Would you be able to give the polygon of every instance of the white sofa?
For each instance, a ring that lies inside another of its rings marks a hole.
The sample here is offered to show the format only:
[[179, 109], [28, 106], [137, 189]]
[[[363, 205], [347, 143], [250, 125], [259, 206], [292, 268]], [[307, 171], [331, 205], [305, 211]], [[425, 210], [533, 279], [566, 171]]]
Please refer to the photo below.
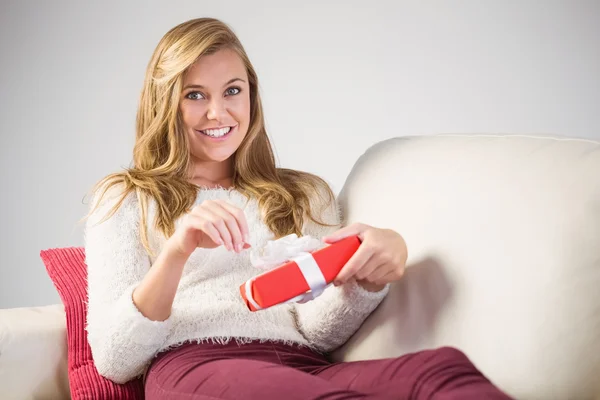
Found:
[[[600, 399], [600, 142], [556, 137], [533, 137], [509, 135], [439, 135], [390, 139], [373, 146], [357, 161], [339, 197], [347, 222], [359, 221], [377, 226], [393, 228], [405, 236], [409, 250], [409, 266], [404, 279], [394, 285], [388, 297], [347, 344], [333, 354], [336, 360], [351, 360], [386, 357], [447, 344], [462, 349], [491, 380], [515, 398], [526, 400]], [[27, 309], [0, 310], [0, 399], [59, 399], [68, 397], [64, 320], [60, 305]]]

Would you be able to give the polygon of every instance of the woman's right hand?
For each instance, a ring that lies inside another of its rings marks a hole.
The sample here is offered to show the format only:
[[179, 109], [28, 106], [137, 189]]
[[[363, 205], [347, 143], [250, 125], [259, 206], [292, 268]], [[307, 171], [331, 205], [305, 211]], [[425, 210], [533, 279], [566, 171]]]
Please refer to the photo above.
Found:
[[249, 232], [245, 216], [242, 210], [222, 200], [208, 200], [193, 208], [189, 214], [185, 215], [174, 233], [169, 239], [152, 266], [141, 282], [132, 294], [133, 302], [140, 312], [149, 319], [155, 321], [165, 321], [171, 314], [172, 306], [185, 265], [189, 257], [196, 248], [213, 248], [223, 245], [229, 249], [238, 252], [250, 245], [243, 245], [249, 241]]
[[184, 217], [183, 221], [169, 240], [169, 244], [182, 254], [188, 256], [197, 248], [215, 248], [223, 244], [230, 251], [240, 252], [244, 249], [249, 248], [249, 231], [244, 212], [239, 208], [223, 200], [207, 200], [193, 208], [191, 212]]

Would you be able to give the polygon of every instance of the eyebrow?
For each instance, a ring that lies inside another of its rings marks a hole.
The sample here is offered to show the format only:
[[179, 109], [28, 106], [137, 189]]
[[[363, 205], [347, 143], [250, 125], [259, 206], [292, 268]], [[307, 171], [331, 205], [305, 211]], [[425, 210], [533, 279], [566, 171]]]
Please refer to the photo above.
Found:
[[[198, 89], [205, 89], [205, 87], [201, 85], [197, 84], [189, 84], [184, 87], [184, 90], [195, 88]], [[232, 83], [238, 81], [245, 82], [243, 79], [239, 78], [233, 78], [223, 85], [224, 86], [230, 85]]]

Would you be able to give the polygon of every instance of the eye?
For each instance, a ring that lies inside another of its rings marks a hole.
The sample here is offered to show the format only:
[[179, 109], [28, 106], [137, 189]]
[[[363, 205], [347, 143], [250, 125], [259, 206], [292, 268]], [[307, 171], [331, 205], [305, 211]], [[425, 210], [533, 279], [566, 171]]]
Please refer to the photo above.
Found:
[[241, 91], [242, 90], [238, 87], [230, 87], [232, 88], [228, 88], [225, 93], [228, 96], [230, 96], [239, 94]]
[[204, 99], [204, 96], [199, 92], [190, 92], [185, 96], [187, 99], [196, 100]]

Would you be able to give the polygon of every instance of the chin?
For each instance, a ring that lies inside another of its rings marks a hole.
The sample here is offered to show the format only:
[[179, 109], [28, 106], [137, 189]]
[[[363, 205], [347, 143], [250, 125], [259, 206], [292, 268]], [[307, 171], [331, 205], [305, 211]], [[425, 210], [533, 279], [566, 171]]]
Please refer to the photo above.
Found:
[[196, 157], [200, 160], [214, 162], [222, 162], [227, 160], [230, 159], [233, 154], [228, 152], [227, 153], [211, 154], [203, 154], [202, 156], [198, 157]]

